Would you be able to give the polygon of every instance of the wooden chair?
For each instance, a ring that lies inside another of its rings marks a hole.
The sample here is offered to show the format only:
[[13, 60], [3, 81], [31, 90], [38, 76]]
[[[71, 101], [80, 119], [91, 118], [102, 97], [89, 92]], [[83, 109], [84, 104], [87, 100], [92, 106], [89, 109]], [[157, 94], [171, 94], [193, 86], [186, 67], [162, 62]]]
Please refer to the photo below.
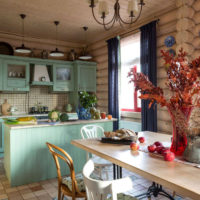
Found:
[[[80, 191], [80, 187], [78, 186], [77, 179], [75, 175], [74, 164], [73, 166], [73, 161], [70, 155], [66, 153], [63, 149], [56, 146], [47, 142], [48, 143], [46, 143], [54, 159], [56, 165], [58, 178], [58, 200], [61, 200], [61, 194], [62, 196], [62, 200], [64, 199], [64, 195], [66, 195], [72, 197], [72, 200], [74, 200], [77, 198], [86, 198], [86, 195], [84, 191]], [[68, 181], [68, 182], [62, 178], [61, 173], [60, 167], [59, 158], [66, 162], [70, 170], [70, 174], [71, 180]], [[69, 184], [66, 183], [70, 183], [70, 187]], [[82, 181], [83, 183], [83, 178]]]
[[[87, 200], [104, 200], [108, 199], [112, 200], [136, 200], [136, 198], [132, 197], [133, 196], [123, 194], [124, 191], [125, 192], [132, 189], [132, 180], [128, 177], [116, 180], [108, 181], [96, 180], [91, 178], [90, 176], [94, 169], [94, 164], [92, 160], [90, 159], [85, 165], [83, 169], [83, 173], [84, 181], [86, 189], [87, 196]], [[109, 199], [107, 195], [111, 195], [111, 197]], [[122, 194], [119, 194], [119, 193], [123, 193]]]
[[[92, 138], [96, 138], [103, 137], [104, 135], [104, 130], [101, 126], [93, 125], [86, 125], [81, 128], [81, 133], [82, 139]], [[112, 166], [112, 163], [104, 159], [92, 154], [92, 158], [91, 158], [93, 161], [95, 166], [95, 170], [98, 171], [99, 175], [100, 175], [101, 179], [103, 179], [102, 175], [102, 171], [103, 171], [107, 174], [106, 175], [107, 180], [109, 177], [107, 168]], [[88, 161], [89, 159], [89, 154], [90, 153], [86, 152], [86, 157]]]

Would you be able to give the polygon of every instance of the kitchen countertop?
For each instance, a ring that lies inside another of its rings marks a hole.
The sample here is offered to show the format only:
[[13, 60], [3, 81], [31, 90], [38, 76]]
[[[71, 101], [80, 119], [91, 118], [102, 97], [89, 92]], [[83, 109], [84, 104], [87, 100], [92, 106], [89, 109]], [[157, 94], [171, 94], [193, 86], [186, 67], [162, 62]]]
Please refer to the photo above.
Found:
[[34, 116], [48, 116], [48, 114], [29, 114], [23, 113], [25, 114], [13, 115], [5, 115], [7, 116], [3, 115], [0, 115], [0, 119], [7, 118], [16, 118], [21, 117]]
[[72, 121], [62, 122], [56, 123], [53, 125], [50, 123], [42, 124], [38, 123], [40, 124], [30, 125], [12, 125], [4, 124], [11, 129], [17, 129], [34, 128], [42, 127], [57, 126], [69, 125], [82, 124], [99, 123], [111, 122], [116, 121], [118, 120], [116, 118], [112, 118], [111, 120], [106, 119], [94, 120], [80, 120]]

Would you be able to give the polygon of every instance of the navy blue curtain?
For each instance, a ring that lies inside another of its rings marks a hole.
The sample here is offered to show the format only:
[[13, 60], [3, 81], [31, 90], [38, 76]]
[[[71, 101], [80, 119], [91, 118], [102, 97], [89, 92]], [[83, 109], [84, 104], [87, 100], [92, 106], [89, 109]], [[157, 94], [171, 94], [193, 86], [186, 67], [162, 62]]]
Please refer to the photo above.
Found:
[[[153, 22], [143, 26], [140, 28], [141, 32], [141, 56], [140, 54], [141, 60], [140, 59], [141, 65], [141, 70], [144, 74], [148, 76], [149, 80], [155, 85], [157, 85], [157, 57], [156, 52], [157, 52], [156, 31], [156, 27], [157, 21], [153, 21]], [[149, 102], [148, 100], [142, 100], [142, 131], [153, 131], [157, 132], [157, 109], [156, 105], [152, 105], [151, 109], [150, 110], [148, 106]]]
[[119, 108], [118, 89], [118, 77], [119, 59], [119, 40], [116, 36], [115, 38], [110, 39], [107, 41], [108, 51], [108, 111], [113, 117], [118, 119], [118, 121], [114, 123], [113, 129], [116, 130], [119, 128]]

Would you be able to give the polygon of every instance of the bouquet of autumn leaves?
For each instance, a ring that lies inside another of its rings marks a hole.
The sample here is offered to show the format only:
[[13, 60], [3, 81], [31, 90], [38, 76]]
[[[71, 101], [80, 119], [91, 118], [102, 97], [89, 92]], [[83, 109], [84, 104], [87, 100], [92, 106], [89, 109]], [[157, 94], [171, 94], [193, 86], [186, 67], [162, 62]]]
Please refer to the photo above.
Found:
[[166, 51], [161, 51], [162, 56], [165, 62], [165, 65], [168, 66], [167, 73], [167, 79], [165, 84], [169, 88], [170, 92], [169, 97], [165, 95], [163, 89], [154, 85], [149, 81], [148, 77], [141, 73], [137, 73], [132, 68], [127, 77], [131, 77], [130, 82], [134, 82], [136, 89], [141, 92], [140, 98], [146, 100], [148, 99], [150, 101], [149, 106], [150, 108], [155, 101], [158, 104], [162, 107], [167, 107], [170, 114], [180, 133], [188, 129], [188, 121], [192, 108], [196, 107], [200, 107], [200, 95], [199, 97], [200, 89], [200, 57], [194, 60], [190, 63], [188, 62], [186, 56], [188, 54], [181, 49], [176, 57], [172, 56]]

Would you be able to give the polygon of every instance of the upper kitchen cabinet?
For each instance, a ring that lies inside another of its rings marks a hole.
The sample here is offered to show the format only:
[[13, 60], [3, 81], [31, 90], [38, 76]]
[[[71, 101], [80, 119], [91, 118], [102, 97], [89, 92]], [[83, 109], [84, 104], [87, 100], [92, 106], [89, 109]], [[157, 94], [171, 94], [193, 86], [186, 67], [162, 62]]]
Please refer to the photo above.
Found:
[[70, 63], [60, 64], [54, 64], [53, 67], [53, 92], [64, 92], [73, 91], [74, 89], [74, 72], [72, 63], [68, 62]]
[[76, 61], [74, 62], [75, 72], [75, 90], [78, 91], [96, 92], [96, 63], [94, 62]]
[[25, 61], [13, 60], [3, 60], [3, 90], [5, 91], [20, 92], [24, 92], [29, 91], [29, 82], [30, 76], [29, 63]]
[[4, 90], [3, 89], [3, 68], [2, 61], [0, 58], [0, 91]]

